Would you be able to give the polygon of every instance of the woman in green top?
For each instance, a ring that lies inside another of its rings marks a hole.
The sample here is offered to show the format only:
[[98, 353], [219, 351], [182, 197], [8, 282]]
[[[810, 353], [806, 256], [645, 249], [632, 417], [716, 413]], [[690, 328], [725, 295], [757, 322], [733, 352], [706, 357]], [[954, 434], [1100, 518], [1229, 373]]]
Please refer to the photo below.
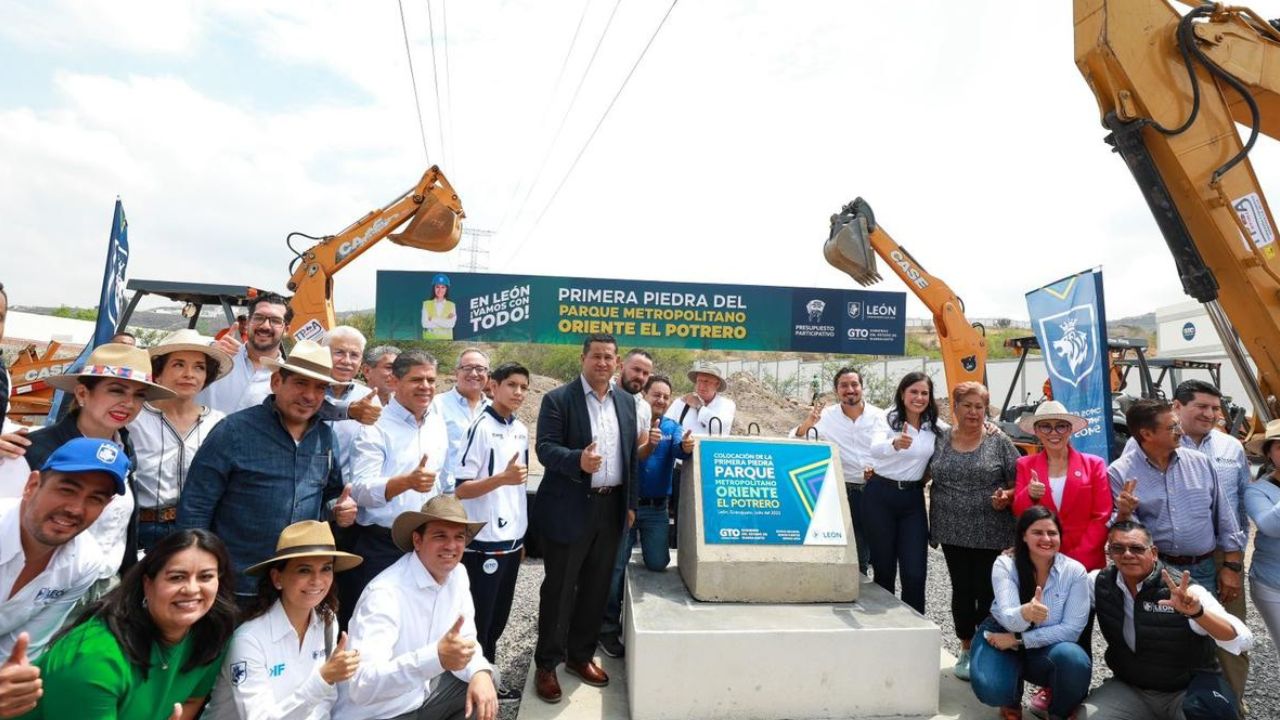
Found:
[[44, 693], [39, 705], [23, 719], [147, 720], [195, 718], [213, 686], [236, 621], [228, 554], [221, 539], [206, 530], [181, 530], [166, 537], [124, 575], [120, 585], [88, 608], [74, 626], [55, 640], [36, 663], [40, 667]]

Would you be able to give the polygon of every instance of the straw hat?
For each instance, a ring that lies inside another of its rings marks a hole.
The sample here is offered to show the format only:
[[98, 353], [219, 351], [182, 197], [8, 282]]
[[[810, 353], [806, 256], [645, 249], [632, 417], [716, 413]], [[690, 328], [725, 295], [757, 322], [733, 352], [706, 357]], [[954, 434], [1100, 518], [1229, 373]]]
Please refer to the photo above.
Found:
[[46, 381], [49, 385], [67, 392], [74, 392], [76, 386], [82, 378], [114, 378], [138, 383], [146, 386], [146, 400], [161, 400], [176, 397], [174, 392], [154, 382], [152, 377], [150, 358], [146, 350], [121, 343], [107, 343], [94, 348], [80, 371], [49, 377]]
[[474, 537], [487, 523], [482, 521], [474, 521], [467, 517], [466, 512], [460, 500], [452, 495], [437, 495], [422, 506], [421, 511], [406, 511], [399, 514], [394, 520], [391, 531], [393, 542], [402, 550], [409, 551], [413, 549], [412, 532], [431, 520], [440, 520], [467, 525], [468, 540]]
[[1264, 457], [1264, 459], [1269, 460], [1266, 456], [1268, 447], [1271, 441], [1280, 440], [1280, 419], [1269, 421], [1265, 427], [1264, 434], [1260, 436], [1256, 435], [1250, 439], [1246, 446], [1250, 453]]
[[332, 378], [332, 363], [330, 350], [310, 340], [299, 340], [286, 359], [272, 358], [264, 358], [262, 362], [273, 370], [286, 370], [309, 378], [326, 382], [332, 385], [348, 385]]
[[363, 557], [337, 550], [334, 536], [328, 523], [310, 520], [291, 524], [282, 530], [277, 543], [275, 554], [270, 558], [247, 568], [244, 573], [251, 575], [259, 575], [275, 563], [294, 558], [317, 557], [333, 557], [334, 572], [341, 572], [356, 567], [363, 562]]
[[217, 364], [217, 375], [208, 381], [210, 383], [226, 375], [231, 370], [232, 358], [214, 344], [213, 339], [199, 334], [195, 329], [181, 329], [170, 334], [164, 338], [157, 344], [147, 349], [149, 356], [153, 359], [173, 352], [188, 351], [203, 353], [211, 360]]
[[696, 383], [696, 376], [700, 374], [712, 376], [718, 380], [718, 392], [726, 391], [727, 383], [719, 367], [712, 363], [700, 361], [694, 363], [692, 368], [687, 375], [690, 381]]
[[1023, 431], [1029, 434], [1034, 434], [1034, 426], [1038, 423], [1044, 421], [1054, 421], [1061, 420], [1071, 423], [1072, 433], [1080, 432], [1088, 426], [1088, 422], [1083, 417], [1070, 413], [1062, 403], [1054, 400], [1047, 400], [1038, 406], [1034, 414], [1024, 414], [1018, 423], [1018, 427]]

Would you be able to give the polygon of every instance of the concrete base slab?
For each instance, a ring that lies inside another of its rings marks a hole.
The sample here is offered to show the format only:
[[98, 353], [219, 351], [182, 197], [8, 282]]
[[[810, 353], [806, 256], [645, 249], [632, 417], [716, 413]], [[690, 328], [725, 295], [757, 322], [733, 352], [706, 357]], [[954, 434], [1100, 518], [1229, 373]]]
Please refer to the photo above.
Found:
[[[777, 718], [828, 719], [885, 716], [932, 716], [938, 712], [940, 628], [873, 583], [863, 583], [857, 603], [767, 604], [705, 603], [694, 600], [675, 573], [628, 572], [627, 597], [624, 607], [629, 710], [633, 720], [672, 720], [690, 718], [705, 720], [771, 720]], [[786, 583], [788, 578], [780, 575], [771, 582]]]

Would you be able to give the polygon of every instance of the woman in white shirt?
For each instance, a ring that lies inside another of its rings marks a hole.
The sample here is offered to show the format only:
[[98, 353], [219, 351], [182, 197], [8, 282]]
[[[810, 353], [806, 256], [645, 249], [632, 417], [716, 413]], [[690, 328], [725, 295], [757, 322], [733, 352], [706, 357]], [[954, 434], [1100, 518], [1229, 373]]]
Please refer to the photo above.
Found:
[[333, 575], [361, 564], [360, 556], [338, 551], [328, 522], [304, 521], [287, 526], [281, 533], [274, 556], [245, 570], [247, 574], [260, 576], [257, 599], [233, 637], [207, 715], [215, 720], [327, 720], [337, 696], [336, 684], [352, 678], [359, 665], [359, 651], [346, 649], [346, 634], [337, 637], [337, 594]]
[[870, 453], [874, 471], [864, 491], [863, 512], [866, 519], [864, 533], [870, 546], [871, 560], [875, 582], [893, 594], [898, 573], [902, 578], [902, 600], [920, 613], [924, 613], [928, 536], [928, 524], [923, 491], [927, 467], [943, 424], [939, 422], [932, 380], [927, 374], [915, 370], [902, 378], [895, 393], [893, 409], [877, 420], [872, 430]]
[[231, 370], [232, 358], [212, 344], [213, 340], [189, 329], [173, 332], [148, 350], [156, 382], [174, 393], [176, 397], [146, 403], [129, 426], [137, 458], [134, 487], [138, 509], [138, 546], [145, 552], [161, 539], [176, 529], [176, 509], [189, 467], [197, 451], [214, 426], [224, 417], [223, 413], [196, 402], [197, 394]]

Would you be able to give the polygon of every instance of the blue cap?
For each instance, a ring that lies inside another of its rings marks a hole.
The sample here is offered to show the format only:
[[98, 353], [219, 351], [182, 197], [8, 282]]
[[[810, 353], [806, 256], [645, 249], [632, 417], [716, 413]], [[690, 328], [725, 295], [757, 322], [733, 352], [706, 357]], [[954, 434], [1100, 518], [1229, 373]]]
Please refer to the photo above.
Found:
[[448, 287], [450, 286], [450, 281], [447, 275], [440, 273], [433, 275], [432, 286], [441, 285]]
[[121, 446], [109, 440], [82, 437], [68, 441], [53, 452], [41, 468], [41, 472], [49, 470], [68, 473], [103, 472], [113, 477], [116, 483], [116, 494], [125, 495], [127, 474], [130, 468], [130, 462]]

